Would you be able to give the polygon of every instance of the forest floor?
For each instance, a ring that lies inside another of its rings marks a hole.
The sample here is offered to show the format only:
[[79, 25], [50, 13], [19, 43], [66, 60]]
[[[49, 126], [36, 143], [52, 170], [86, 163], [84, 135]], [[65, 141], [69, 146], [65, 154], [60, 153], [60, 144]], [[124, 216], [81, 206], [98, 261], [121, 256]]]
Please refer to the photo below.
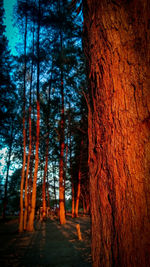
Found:
[[[6, 222], [0, 222], [0, 266], [10, 266], [14, 267], [21, 266], [19, 267], [30, 266], [28, 267], [35, 266], [66, 267], [91, 267], [90, 239], [90, 219], [88, 216], [72, 219], [71, 216], [67, 216], [67, 223], [64, 225], [60, 225], [58, 219], [49, 219], [45, 222], [35, 221], [35, 231], [32, 233], [26, 232], [22, 233], [18, 233], [18, 219], [11, 220]], [[82, 237], [82, 241], [78, 241], [76, 226], [78, 223], [80, 226]]]

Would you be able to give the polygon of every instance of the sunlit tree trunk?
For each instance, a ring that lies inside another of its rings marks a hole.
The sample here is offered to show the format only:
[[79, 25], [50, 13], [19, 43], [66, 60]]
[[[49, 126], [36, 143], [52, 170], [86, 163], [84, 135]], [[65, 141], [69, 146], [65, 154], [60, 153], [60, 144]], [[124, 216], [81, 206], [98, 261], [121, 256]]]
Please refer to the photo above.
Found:
[[34, 145], [32, 142], [32, 149], [30, 161], [29, 177], [28, 186], [28, 218], [31, 211], [31, 206], [32, 192], [32, 183], [33, 169], [34, 154], [33, 149], [34, 151], [33, 147]]
[[47, 181], [46, 185], [47, 199], [47, 205], [50, 209], [51, 207], [50, 202], [50, 198], [49, 187], [49, 183], [48, 174], [48, 170], [47, 173]]
[[75, 197], [74, 186], [73, 177], [71, 174], [71, 182], [72, 196], [72, 218], [76, 217], [75, 216]]
[[[27, 61], [26, 56], [27, 36], [27, 15], [26, 13], [25, 20], [25, 26], [24, 43], [24, 54], [25, 58], [24, 69], [24, 77], [23, 100], [23, 161], [21, 177], [20, 192], [20, 206], [19, 223], [19, 232], [22, 232], [24, 229], [24, 223], [23, 218], [24, 214], [23, 207], [24, 209], [23, 193], [24, 185], [25, 175], [26, 157], [26, 134], [25, 119], [25, 115], [26, 97], [26, 59]], [[26, 2], [27, 4], [27, 1]]]
[[37, 113], [36, 132], [36, 143], [35, 160], [35, 164], [33, 181], [32, 194], [31, 205], [31, 209], [27, 226], [27, 230], [29, 231], [33, 231], [34, 229], [35, 208], [36, 206], [36, 196], [37, 178], [38, 169], [39, 159], [39, 143], [40, 125], [40, 108], [39, 89], [39, 84], [40, 66], [40, 55], [39, 46], [40, 28], [40, 0], [39, 1], [39, 8], [38, 12], [39, 12], [38, 16], [38, 20], [37, 37]]
[[46, 190], [47, 192], [47, 197], [49, 198], [47, 198], [49, 205], [50, 208], [49, 192], [48, 189], [48, 180], [46, 184], [46, 179], [48, 170], [48, 166], [49, 150], [49, 124], [50, 108], [50, 101], [51, 85], [51, 81], [49, 87], [48, 101], [47, 106], [46, 122], [47, 133], [46, 144], [45, 161], [44, 173], [43, 180], [42, 196], [43, 198], [43, 220], [46, 219], [47, 210], [46, 199]]
[[26, 173], [25, 188], [25, 203], [24, 218], [24, 230], [26, 230], [27, 223], [28, 207], [28, 178], [29, 174], [30, 160], [32, 148], [31, 133], [31, 105], [29, 108], [29, 149], [27, 163]]
[[[61, 62], [60, 66], [61, 84], [61, 114], [60, 133], [60, 153], [59, 172], [59, 208], [60, 224], [64, 224], [66, 223], [65, 212], [65, 194], [64, 175], [64, 151], [65, 147], [64, 138], [64, 125], [65, 121], [64, 112], [64, 82], [63, 63]], [[63, 46], [63, 40], [62, 27], [60, 24], [60, 50], [62, 54]], [[58, 5], [58, 13], [60, 13], [61, 9], [60, 0], [59, 0]]]
[[64, 97], [63, 80], [63, 73], [61, 70], [61, 96], [62, 100], [61, 107], [61, 124], [60, 141], [60, 155], [59, 172], [59, 208], [60, 224], [64, 224], [66, 223], [65, 214], [65, 200], [64, 195], [65, 197], [64, 176], [64, 150], [65, 146], [64, 141]]
[[[31, 201], [32, 193], [31, 195], [32, 181], [32, 176], [33, 166], [34, 152], [34, 147], [32, 135], [32, 121], [31, 119], [32, 103], [31, 99], [35, 97], [32, 96], [32, 91], [33, 73], [33, 69], [34, 61], [33, 63], [34, 57], [34, 22], [33, 25], [33, 30], [32, 28], [33, 33], [32, 42], [33, 40], [32, 51], [32, 60], [31, 71], [30, 88], [30, 97], [29, 118], [29, 152], [28, 157], [29, 167], [29, 171], [28, 169], [29, 176], [27, 184], [27, 215], [24, 215], [26, 216], [28, 220], [29, 216], [31, 209]], [[26, 224], [27, 226], [27, 221]], [[34, 111], [33, 112], [34, 114]]]
[[78, 217], [79, 203], [80, 199], [81, 187], [81, 163], [82, 159], [83, 145], [83, 140], [81, 141], [80, 152], [80, 156], [79, 165], [78, 178], [77, 193], [76, 199], [75, 212], [75, 217]]
[[32, 130], [31, 113], [31, 108], [32, 110], [31, 103], [31, 96], [32, 80], [33, 64], [32, 65], [31, 76], [30, 93], [29, 110], [29, 149], [27, 163], [26, 173], [25, 188], [25, 203], [24, 220], [24, 229], [25, 231], [27, 226], [28, 210], [29, 210], [28, 207], [28, 199], [29, 201], [28, 194], [28, 190], [29, 182], [28, 184], [29, 178], [30, 161], [32, 150]]
[[150, 32], [148, 23], [150, 19], [150, 9], [148, 6], [148, 1], [142, 0], [132, 1], [100, 1], [84, 0], [84, 46], [89, 68], [89, 111], [88, 118], [89, 150], [90, 186], [90, 190], [92, 229], [92, 249], [93, 267], [107, 266], [108, 267], [112, 266], [119, 267], [123, 266], [132, 267], [150, 266], [150, 248], [149, 244], [150, 230], [150, 137], [150, 92], [147, 81], [148, 67], [150, 62], [148, 57], [150, 46], [148, 42]]
[[[75, 214], [75, 196], [74, 187], [74, 183], [72, 171], [72, 138], [71, 123], [71, 117], [69, 114], [69, 130], [70, 128], [69, 135], [69, 150], [70, 154], [69, 152], [70, 162], [70, 170], [71, 180], [71, 184], [72, 200], [72, 218], [74, 218]], [[69, 110], [71, 110], [71, 106], [69, 101]]]

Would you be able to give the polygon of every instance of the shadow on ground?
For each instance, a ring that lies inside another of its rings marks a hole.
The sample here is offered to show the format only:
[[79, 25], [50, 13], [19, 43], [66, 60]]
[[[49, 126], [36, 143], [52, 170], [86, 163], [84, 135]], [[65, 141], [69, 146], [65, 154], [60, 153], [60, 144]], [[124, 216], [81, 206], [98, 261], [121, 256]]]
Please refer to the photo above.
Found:
[[[20, 234], [17, 233], [17, 221], [8, 222], [4, 224], [0, 223], [0, 266], [30, 266], [39, 266], [62, 267], [91, 267], [90, 242], [90, 224], [89, 217], [81, 217], [76, 219], [72, 219], [68, 217], [66, 225], [61, 226], [57, 220], [48, 220], [45, 222], [40, 223], [39, 221], [35, 224], [36, 230], [32, 233], [27, 233], [27, 232]], [[79, 241], [77, 237], [76, 228], [76, 223], [80, 223], [82, 236], [83, 240]]]

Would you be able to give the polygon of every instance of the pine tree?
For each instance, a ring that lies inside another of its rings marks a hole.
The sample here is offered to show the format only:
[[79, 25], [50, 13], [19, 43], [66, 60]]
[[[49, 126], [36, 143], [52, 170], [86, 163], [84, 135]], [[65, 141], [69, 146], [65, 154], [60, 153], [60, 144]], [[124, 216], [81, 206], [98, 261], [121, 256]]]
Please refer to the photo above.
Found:
[[149, 5], [147, 1], [102, 1], [98, 1], [84, 0], [84, 46], [87, 57], [89, 81], [88, 120], [89, 156], [90, 186], [91, 211], [92, 229], [92, 249], [93, 267], [106, 266], [132, 266], [137, 267], [150, 265], [150, 250], [149, 246], [150, 224], [150, 216], [149, 211], [150, 207], [149, 194], [150, 188], [149, 173], [150, 152], [149, 154], [150, 142], [149, 114], [150, 92], [147, 82], [147, 78], [149, 61], [149, 38], [147, 38], [149, 32], [147, 21], [149, 9]]

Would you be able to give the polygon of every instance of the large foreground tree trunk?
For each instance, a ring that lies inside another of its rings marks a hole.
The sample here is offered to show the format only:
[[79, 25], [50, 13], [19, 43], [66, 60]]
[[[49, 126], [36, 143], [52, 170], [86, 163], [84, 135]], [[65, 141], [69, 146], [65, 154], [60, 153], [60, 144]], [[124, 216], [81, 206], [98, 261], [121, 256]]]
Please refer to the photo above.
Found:
[[148, 1], [141, 0], [133, 1], [110, 1], [84, 0], [84, 19], [85, 51], [87, 56], [89, 68], [89, 113], [88, 117], [89, 129], [89, 157], [90, 179], [91, 216], [92, 220], [92, 255], [94, 267], [111, 266], [120, 267], [133, 267], [150, 266], [150, 200], [149, 196], [150, 188], [150, 92], [147, 82], [149, 46], [148, 42], [150, 30], [148, 29], [149, 13]]

